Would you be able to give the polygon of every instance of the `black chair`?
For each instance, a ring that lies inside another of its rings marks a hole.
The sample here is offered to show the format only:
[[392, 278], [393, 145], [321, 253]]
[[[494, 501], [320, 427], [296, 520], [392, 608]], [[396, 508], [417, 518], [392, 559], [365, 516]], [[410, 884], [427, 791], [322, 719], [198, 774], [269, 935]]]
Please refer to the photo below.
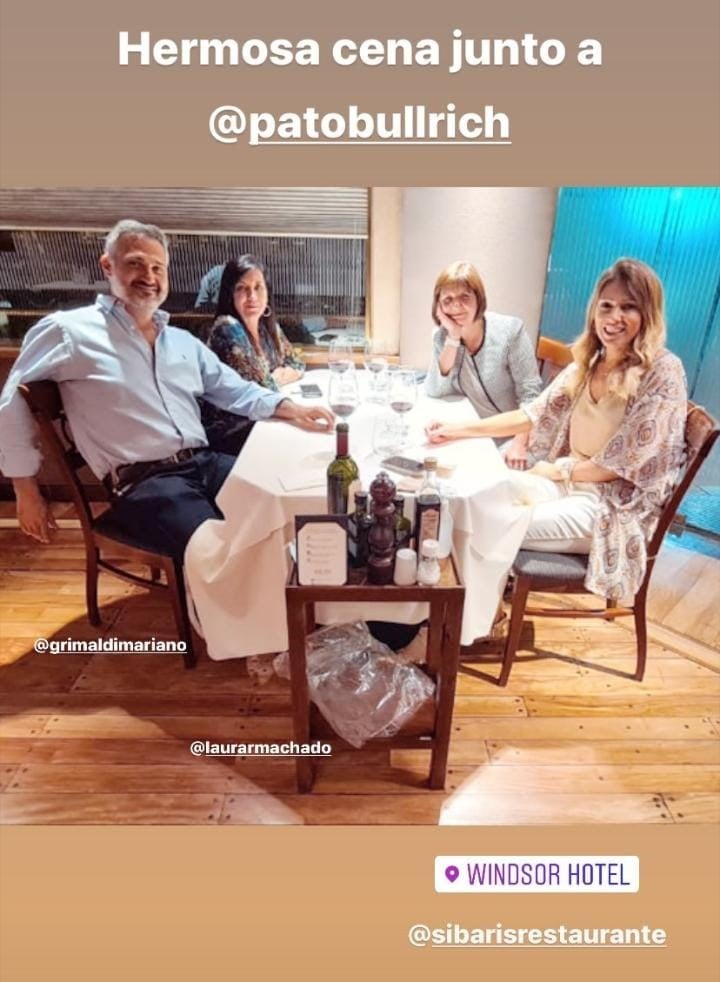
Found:
[[[183, 656], [186, 668], [192, 668], [196, 662], [187, 607], [182, 564], [166, 554], [150, 550], [116, 525], [109, 511], [94, 518], [85, 490], [77, 472], [87, 465], [72, 441], [57, 384], [51, 381], [36, 381], [19, 387], [38, 425], [46, 452], [65, 480], [80, 521], [86, 554], [86, 601], [89, 622], [95, 626], [101, 626], [97, 592], [99, 571], [104, 571], [124, 580], [156, 592], [164, 591], [171, 604], [179, 638], [186, 646]], [[120, 546], [123, 560], [148, 567], [150, 571], [149, 577], [138, 575], [104, 557], [103, 552], [110, 549], [116, 554]], [[161, 579], [161, 572], [165, 573], [165, 583]]]
[[525, 616], [578, 617], [598, 617], [610, 620], [629, 615], [634, 616], [636, 636], [636, 666], [632, 679], [641, 681], [644, 675], [647, 653], [646, 602], [654, 564], [664, 537], [684, 496], [720, 433], [717, 422], [704, 408], [688, 403], [685, 435], [687, 456], [684, 474], [662, 510], [658, 524], [647, 550], [648, 560], [644, 579], [630, 607], [607, 606], [603, 610], [542, 608], [526, 608], [529, 592], [589, 594], [584, 585], [589, 557], [581, 555], [520, 550], [512, 568], [511, 614], [508, 634], [505, 644], [501, 670], [497, 681], [500, 686], [506, 686], [519, 643]]

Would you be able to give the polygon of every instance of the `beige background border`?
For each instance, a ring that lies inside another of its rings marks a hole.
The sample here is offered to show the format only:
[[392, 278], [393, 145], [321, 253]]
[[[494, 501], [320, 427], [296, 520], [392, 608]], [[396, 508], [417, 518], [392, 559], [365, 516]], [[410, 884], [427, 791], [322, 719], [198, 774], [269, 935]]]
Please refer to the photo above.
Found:
[[[508, 185], [716, 183], [720, 169], [718, 118], [720, 8], [711, 0], [687, 0], [683, 3], [613, 0], [592, 4], [556, 0], [534, 3], [477, 4], [476, 0], [429, 6], [373, 0], [341, 5], [313, 0], [283, 7], [273, 4], [231, 8], [217, 0], [188, 7], [127, 0], [121, 4], [99, 6], [89, 0], [71, 0], [42, 6], [4, 1], [0, 86], [1, 143], [0, 181], [7, 186], [110, 185], [202, 186], [315, 184], [400, 185]], [[210, 140], [206, 121], [213, 107], [231, 102], [247, 110], [298, 111], [309, 105], [332, 112], [356, 103], [368, 111], [389, 111], [413, 103], [441, 111], [450, 100], [466, 112], [491, 104], [511, 117], [513, 147], [286, 148], [223, 146]], [[542, 39], [556, 37], [565, 42], [569, 57], [561, 67], [468, 68], [451, 76], [446, 67], [337, 67], [329, 60], [329, 41], [339, 38], [437, 38], [447, 61], [452, 29], [457, 27], [469, 38], [516, 37], [530, 31]], [[117, 66], [119, 30], [150, 32], [153, 39], [206, 37], [315, 38], [321, 43], [324, 59], [320, 68]], [[604, 66], [581, 69], [573, 57], [578, 40], [597, 36], [604, 44]]]

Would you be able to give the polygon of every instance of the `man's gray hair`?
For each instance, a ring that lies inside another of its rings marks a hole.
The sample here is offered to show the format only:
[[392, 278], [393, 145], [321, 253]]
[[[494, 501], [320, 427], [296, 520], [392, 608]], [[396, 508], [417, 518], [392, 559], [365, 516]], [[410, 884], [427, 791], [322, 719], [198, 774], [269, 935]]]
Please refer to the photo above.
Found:
[[118, 222], [109, 232], [105, 240], [104, 248], [107, 255], [112, 255], [120, 238], [128, 235], [148, 237], [158, 242], [164, 247], [166, 255], [169, 254], [169, 246], [167, 237], [163, 231], [155, 225], [140, 222], [133, 219], [125, 219]]

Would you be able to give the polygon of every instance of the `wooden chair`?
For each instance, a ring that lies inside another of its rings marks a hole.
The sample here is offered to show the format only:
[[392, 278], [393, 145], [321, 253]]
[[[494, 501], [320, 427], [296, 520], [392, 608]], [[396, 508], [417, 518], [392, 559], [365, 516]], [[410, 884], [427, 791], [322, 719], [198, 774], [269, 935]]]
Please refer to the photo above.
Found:
[[531, 616], [574, 617], [599, 617], [612, 620], [618, 617], [633, 615], [635, 621], [636, 639], [636, 666], [633, 679], [640, 682], [644, 677], [647, 652], [646, 605], [648, 589], [656, 558], [665, 534], [685, 494], [710, 451], [720, 432], [717, 421], [702, 407], [688, 403], [688, 409], [685, 433], [687, 456], [684, 474], [662, 510], [658, 524], [647, 548], [647, 567], [643, 581], [630, 607], [607, 607], [601, 610], [544, 608], [525, 609], [529, 592], [582, 594], [588, 592], [584, 586], [588, 560], [588, 556], [525, 550], [520, 550], [512, 568], [513, 580], [510, 623], [498, 683], [502, 687], [507, 683], [520, 639], [523, 621], [526, 613]]
[[[182, 564], [166, 554], [150, 550], [114, 523], [110, 511], [94, 518], [78, 472], [87, 465], [72, 441], [57, 384], [51, 381], [36, 381], [19, 387], [39, 427], [45, 450], [56, 465], [66, 482], [82, 528], [86, 557], [86, 601], [89, 622], [95, 626], [101, 626], [97, 595], [98, 576], [101, 570], [152, 591], [163, 591], [170, 600], [179, 638], [187, 644], [183, 656], [186, 668], [194, 667], [196, 660], [188, 615]], [[150, 577], [136, 574], [103, 557], [103, 551], [110, 549], [117, 554], [120, 546], [123, 560], [149, 567]], [[161, 570], [165, 573], [165, 583], [160, 578]], [[55, 424], [59, 423], [62, 439]]]
[[540, 336], [537, 343], [536, 355], [539, 373], [545, 385], [552, 381], [573, 359], [570, 347], [562, 342], [544, 336]]

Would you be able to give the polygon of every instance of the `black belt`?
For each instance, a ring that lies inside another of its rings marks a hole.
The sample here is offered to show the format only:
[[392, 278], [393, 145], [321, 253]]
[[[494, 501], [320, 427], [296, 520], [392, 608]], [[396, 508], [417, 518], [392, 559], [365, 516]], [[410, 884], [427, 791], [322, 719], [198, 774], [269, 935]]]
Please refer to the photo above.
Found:
[[101, 481], [110, 495], [117, 497], [123, 496], [141, 481], [150, 476], [163, 470], [185, 462], [206, 447], [195, 447], [182, 449], [169, 457], [153, 461], [143, 461], [119, 466], [104, 477]]

